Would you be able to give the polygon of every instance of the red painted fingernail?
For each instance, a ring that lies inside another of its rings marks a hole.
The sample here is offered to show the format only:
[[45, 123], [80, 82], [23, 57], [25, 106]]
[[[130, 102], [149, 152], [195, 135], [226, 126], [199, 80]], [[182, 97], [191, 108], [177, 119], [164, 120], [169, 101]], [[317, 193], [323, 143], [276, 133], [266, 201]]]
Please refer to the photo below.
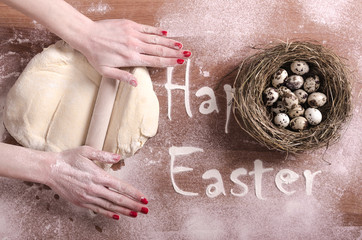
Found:
[[116, 220], [119, 220], [119, 215], [113, 215], [112, 218]]
[[184, 57], [190, 57], [191, 56], [191, 52], [189, 51], [184, 51], [183, 53]]
[[176, 43], [174, 44], [176, 48], [181, 49], [182, 49], [183, 45], [180, 43]]
[[167, 33], [167, 31], [163, 31], [161, 32], [163, 36], [167, 36], [168, 31]]
[[131, 211], [129, 214], [129, 216], [134, 217], [134, 218], [137, 217], [137, 212]]
[[178, 59], [177, 62], [179, 64], [183, 64], [185, 60], [183, 59]]
[[135, 87], [137, 87], [137, 82], [135, 80], [131, 80], [130, 82], [130, 86], [131, 85]]
[[121, 157], [120, 155], [116, 154], [112, 154], [114, 162], [115, 161], [119, 161]]
[[142, 197], [141, 200], [142, 203], [144, 204], [148, 204], [148, 200], [146, 198]]
[[141, 210], [142, 213], [147, 214], [149, 211], [149, 209], [145, 207], [142, 207]]

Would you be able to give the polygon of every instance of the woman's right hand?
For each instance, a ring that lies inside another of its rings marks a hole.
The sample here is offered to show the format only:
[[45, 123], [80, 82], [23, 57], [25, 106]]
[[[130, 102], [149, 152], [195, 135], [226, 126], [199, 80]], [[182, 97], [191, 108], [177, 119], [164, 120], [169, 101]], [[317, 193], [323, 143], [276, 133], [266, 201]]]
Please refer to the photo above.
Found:
[[87, 146], [83, 146], [78, 148], [58, 153], [54, 153], [54, 158], [51, 165], [49, 180], [46, 184], [62, 197], [74, 204], [91, 210], [117, 220], [119, 219], [119, 214], [132, 217], [136, 217], [138, 212], [148, 214], [148, 209], [145, 205], [147, 201], [144, 195], [139, 191], [130, 185], [112, 176], [95, 164], [93, 161], [97, 161], [112, 164], [117, 163], [120, 159], [119, 155], [97, 150]]

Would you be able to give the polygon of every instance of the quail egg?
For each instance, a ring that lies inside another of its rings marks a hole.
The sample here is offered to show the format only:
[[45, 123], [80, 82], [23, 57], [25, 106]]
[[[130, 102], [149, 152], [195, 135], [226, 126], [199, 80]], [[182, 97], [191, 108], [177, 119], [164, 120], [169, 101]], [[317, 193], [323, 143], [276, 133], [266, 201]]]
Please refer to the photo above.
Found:
[[297, 106], [289, 110], [288, 113], [289, 117], [293, 118], [301, 116], [304, 114], [305, 110], [301, 105], [297, 105]]
[[292, 93], [285, 93], [282, 99], [282, 100], [284, 104], [287, 109], [291, 109], [297, 106], [298, 104], [298, 99], [295, 94], [291, 92]]
[[313, 77], [308, 77], [305, 81], [303, 86], [304, 90], [308, 93], [316, 92], [319, 89], [320, 85], [320, 81], [318, 76], [316, 75]]
[[264, 102], [265, 102], [267, 106], [272, 106], [278, 99], [279, 95], [278, 91], [275, 88], [269, 87], [265, 89], [263, 93]]
[[271, 108], [271, 111], [275, 113], [275, 114], [282, 113], [286, 113], [287, 111], [287, 110], [283, 102], [279, 100], [280, 101], [278, 101], [275, 103], [274, 104]]
[[297, 97], [299, 102], [299, 104], [303, 104], [307, 101], [308, 95], [309, 94], [305, 91], [301, 89], [299, 89], [293, 92]]
[[318, 125], [322, 120], [322, 115], [320, 111], [318, 109], [314, 108], [307, 108], [305, 112], [305, 117], [310, 125]]
[[282, 86], [278, 88], [278, 92], [280, 97], [282, 98], [284, 95], [284, 94], [288, 93], [292, 93], [292, 91], [288, 88], [284, 86]]
[[321, 107], [326, 103], [327, 99], [326, 95], [322, 93], [318, 92], [313, 92], [315, 93], [310, 94], [307, 101], [308, 101], [309, 106], [315, 108]]
[[289, 77], [288, 77], [285, 82], [287, 87], [291, 90], [294, 90], [299, 89], [303, 86], [304, 82], [304, 80], [302, 76], [297, 75], [293, 75]]
[[283, 113], [278, 113], [274, 118], [274, 123], [276, 126], [285, 128], [286, 127], [289, 125], [290, 120], [287, 114]]
[[284, 84], [285, 79], [288, 77], [288, 74], [286, 70], [281, 68], [273, 75], [272, 83], [273, 87], [277, 88]]
[[291, 71], [296, 74], [301, 75], [302, 75], [309, 72], [309, 68], [308, 64], [304, 61], [294, 61], [293, 63], [292, 61], [291, 67]]
[[290, 126], [293, 130], [298, 131], [307, 129], [308, 125], [308, 123], [307, 119], [301, 116], [294, 118], [290, 121]]

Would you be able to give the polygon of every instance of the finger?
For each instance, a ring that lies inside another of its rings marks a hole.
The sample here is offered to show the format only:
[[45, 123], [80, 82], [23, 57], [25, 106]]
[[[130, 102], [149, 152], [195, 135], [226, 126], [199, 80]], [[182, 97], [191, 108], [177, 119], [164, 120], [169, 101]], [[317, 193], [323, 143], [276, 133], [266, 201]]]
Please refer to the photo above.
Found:
[[170, 39], [163, 37], [155, 35], [151, 35], [139, 34], [137, 37], [142, 41], [145, 43], [156, 45], [160, 45], [173, 49], [178, 50], [182, 49], [183, 45], [179, 42], [172, 39]]
[[161, 57], [146, 55], [141, 54], [140, 57], [140, 59], [142, 63], [142, 65], [152, 67], [166, 67], [178, 65], [182, 65], [185, 61], [184, 59], [180, 58], [169, 58]]
[[191, 52], [189, 51], [184, 51], [171, 49], [160, 45], [142, 44], [141, 45], [141, 53], [150, 55], [154, 56], [172, 58], [187, 58], [191, 56]]
[[80, 149], [80, 155], [93, 161], [97, 161], [107, 163], [117, 163], [119, 160], [120, 162], [121, 157], [120, 155], [103, 151], [95, 149], [91, 147], [87, 146], [82, 146]]
[[[142, 205], [141, 203], [129, 198], [128, 197], [115, 192], [102, 186], [98, 186], [100, 187], [97, 187], [95, 192], [96, 192], [98, 198], [95, 199], [97, 204], [109, 210], [120, 212], [121, 208], [126, 208], [126, 209], [147, 214], [148, 212], [148, 208], [146, 208], [143, 203]], [[97, 199], [101, 199], [105, 201], [100, 201]], [[108, 205], [103, 205], [106, 204]]]
[[[118, 213], [107, 210], [102, 207], [98, 205], [92, 204], [84, 204], [81, 206], [89, 209], [96, 213], [98, 213], [110, 218], [112, 218], [116, 220], [119, 220], [119, 215], [117, 215], [122, 213]], [[122, 215], [133, 217], [137, 217], [137, 212], [129, 211], [128, 212], [130, 213], [126, 214], [124, 214]]]
[[113, 202], [106, 199], [101, 198], [97, 197], [94, 197], [90, 199], [92, 204], [97, 205], [95, 206], [100, 206], [101, 208], [111, 212], [116, 212], [126, 216], [130, 216], [134, 217], [137, 216], [137, 212], [140, 212], [144, 214], [147, 214], [149, 210], [148, 209], [147, 207], [141, 206], [134, 209], [126, 208], [128, 207], [118, 205]]
[[107, 178], [103, 178], [99, 179], [101, 181], [97, 183], [107, 187], [108, 187], [123, 195], [128, 196], [133, 199], [144, 204], [147, 204], [148, 202], [143, 193], [142, 193], [134, 187], [111, 176], [112, 177]]
[[135, 87], [137, 86], [137, 79], [130, 73], [124, 70], [121, 70], [117, 68], [105, 67], [103, 67], [103, 76], [106, 77], [126, 82], [131, 85]]
[[148, 25], [138, 24], [138, 28], [137, 30], [142, 33], [151, 34], [153, 34], [161, 36], [167, 36], [167, 31], [164, 30], [160, 28], [151, 26]]

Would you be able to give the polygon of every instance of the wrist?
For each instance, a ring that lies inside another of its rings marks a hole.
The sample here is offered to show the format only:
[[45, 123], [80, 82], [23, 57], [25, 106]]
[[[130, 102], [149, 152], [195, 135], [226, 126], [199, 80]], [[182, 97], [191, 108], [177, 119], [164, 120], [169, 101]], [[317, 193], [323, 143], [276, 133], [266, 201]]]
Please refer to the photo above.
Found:
[[50, 186], [52, 185], [52, 166], [56, 164], [57, 153], [51, 152], [40, 152], [41, 156], [38, 158], [40, 159], [38, 169], [38, 176], [36, 182], [37, 182]]
[[67, 28], [64, 28], [64, 32], [59, 34], [60, 37], [65, 41], [73, 48], [84, 54], [84, 53], [89, 47], [89, 41], [91, 29], [94, 27], [94, 22], [90, 19], [84, 15], [80, 14], [77, 18], [76, 22], [74, 24], [70, 24]]

